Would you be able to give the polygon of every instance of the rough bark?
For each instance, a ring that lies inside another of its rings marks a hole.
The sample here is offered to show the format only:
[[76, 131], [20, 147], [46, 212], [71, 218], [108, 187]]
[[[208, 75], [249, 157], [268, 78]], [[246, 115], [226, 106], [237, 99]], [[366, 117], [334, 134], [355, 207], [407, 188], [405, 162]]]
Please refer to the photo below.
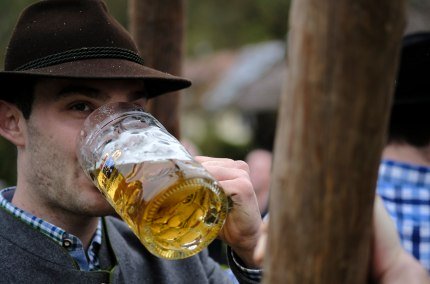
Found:
[[401, 38], [403, 30], [405, 5], [404, 1], [380, 0], [295, 0], [290, 11], [290, 29], [288, 41], [288, 73], [280, 104], [275, 145], [274, 172], [272, 182], [270, 205], [269, 245], [265, 260], [265, 283], [347, 283], [366, 283], [369, 257], [372, 226], [371, 220], [378, 167], [385, 137], [397, 66]]

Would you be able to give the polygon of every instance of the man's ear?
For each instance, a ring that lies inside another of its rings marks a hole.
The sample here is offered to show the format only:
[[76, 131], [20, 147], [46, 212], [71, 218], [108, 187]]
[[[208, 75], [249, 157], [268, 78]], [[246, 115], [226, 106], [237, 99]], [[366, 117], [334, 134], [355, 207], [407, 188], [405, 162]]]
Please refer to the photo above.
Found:
[[25, 120], [21, 112], [15, 105], [2, 100], [0, 100], [0, 135], [18, 147], [25, 145], [25, 138], [24, 131]]

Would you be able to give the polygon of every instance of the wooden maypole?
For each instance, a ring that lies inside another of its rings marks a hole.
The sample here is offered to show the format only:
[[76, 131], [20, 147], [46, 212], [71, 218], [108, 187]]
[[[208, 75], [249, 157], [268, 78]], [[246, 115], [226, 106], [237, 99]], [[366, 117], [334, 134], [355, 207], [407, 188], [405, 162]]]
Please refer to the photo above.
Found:
[[286, 78], [285, 91], [282, 95], [279, 113], [275, 146], [274, 172], [271, 187], [268, 251], [265, 258], [265, 283], [327, 283], [366, 283], [369, 256], [371, 232], [371, 219], [378, 167], [385, 136], [395, 78], [401, 38], [404, 24], [405, 1], [381, 0], [296, 0], [292, 2], [287, 62], [289, 72]]
[[[130, 23], [130, 32], [137, 43], [144, 61], [147, 66], [169, 73], [176, 75], [180, 75], [182, 70], [184, 38], [184, 21], [185, 0], [129, 0], [128, 4]], [[179, 111], [179, 92], [174, 92], [151, 100], [148, 109], [166, 128], [173, 135], [179, 139], [180, 134]]]

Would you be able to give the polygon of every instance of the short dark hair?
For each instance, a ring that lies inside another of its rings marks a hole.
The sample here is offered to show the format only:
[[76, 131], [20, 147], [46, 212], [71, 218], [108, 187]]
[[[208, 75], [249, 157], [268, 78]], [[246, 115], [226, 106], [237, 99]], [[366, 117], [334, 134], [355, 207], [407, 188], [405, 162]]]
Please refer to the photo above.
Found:
[[388, 143], [406, 143], [416, 147], [422, 147], [430, 144], [430, 105], [426, 104], [417, 105], [417, 103], [409, 106], [393, 106], [389, 122], [388, 135]]
[[420, 32], [411, 34], [405, 36], [402, 41], [402, 48], [398, 73], [397, 75], [394, 102], [392, 107], [389, 125], [388, 143], [398, 142], [403, 143], [407, 143], [413, 146], [418, 147], [426, 146], [430, 144], [430, 81], [428, 75], [428, 71], [430, 67], [430, 32]]
[[35, 80], [26, 80], [24, 81], [18, 80], [14, 82], [8, 82], [3, 90], [4, 94], [3, 99], [8, 102], [16, 105], [21, 111], [25, 119], [29, 119], [32, 110], [32, 106], [34, 101], [34, 94]]

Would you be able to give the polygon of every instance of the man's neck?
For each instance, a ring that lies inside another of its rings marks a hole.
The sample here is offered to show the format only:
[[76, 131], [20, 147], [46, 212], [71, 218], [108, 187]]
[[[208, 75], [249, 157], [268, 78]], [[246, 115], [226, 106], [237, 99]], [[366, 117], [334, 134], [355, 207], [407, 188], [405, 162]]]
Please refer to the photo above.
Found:
[[26, 211], [31, 214], [60, 228], [73, 235], [80, 239], [85, 249], [87, 249], [93, 237], [98, 225], [99, 218], [97, 217], [80, 216], [73, 214], [69, 212], [56, 210], [41, 210], [46, 207], [41, 206], [35, 210], [34, 206], [28, 206], [28, 203], [26, 199], [21, 197], [23, 196], [20, 192], [18, 186], [11, 201], [13, 205], [21, 209]]
[[409, 144], [403, 143], [389, 143], [384, 149], [382, 155], [382, 159], [388, 159], [407, 163], [419, 165], [428, 166], [430, 167], [430, 145], [422, 147], [415, 147]]

